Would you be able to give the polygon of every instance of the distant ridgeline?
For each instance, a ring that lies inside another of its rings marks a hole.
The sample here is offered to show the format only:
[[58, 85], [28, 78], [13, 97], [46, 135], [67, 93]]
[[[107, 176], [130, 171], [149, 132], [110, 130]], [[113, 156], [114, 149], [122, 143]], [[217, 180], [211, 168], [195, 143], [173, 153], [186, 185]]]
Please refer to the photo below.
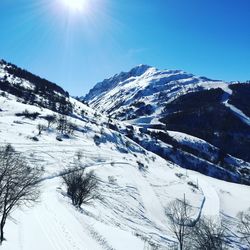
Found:
[[26, 104], [36, 104], [42, 107], [47, 108], [60, 113], [64, 114], [68, 114], [72, 112], [72, 104], [68, 101], [69, 97], [69, 92], [65, 91], [59, 86], [47, 80], [33, 74], [29, 72], [3, 60], [0, 60], [0, 90], [5, 91], [1, 94], [6, 96], [6, 92], [15, 96], [19, 98], [19, 102], [20, 101]]

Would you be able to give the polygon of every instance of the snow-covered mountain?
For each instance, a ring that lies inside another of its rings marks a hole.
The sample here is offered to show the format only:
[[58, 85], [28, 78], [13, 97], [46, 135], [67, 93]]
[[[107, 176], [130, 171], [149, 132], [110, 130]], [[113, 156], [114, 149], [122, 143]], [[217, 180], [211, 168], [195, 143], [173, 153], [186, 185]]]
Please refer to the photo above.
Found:
[[[55, 250], [64, 249], [97, 250], [101, 249], [112, 250], [176, 249], [176, 240], [170, 230], [165, 213], [165, 209], [171, 201], [185, 197], [191, 203], [194, 214], [223, 219], [228, 225], [228, 247], [232, 249], [243, 249], [244, 245], [237, 238], [236, 216], [239, 211], [243, 211], [250, 207], [250, 186], [231, 183], [209, 177], [196, 171], [183, 169], [172, 162], [181, 163], [180, 159], [185, 159], [186, 163], [204, 167], [219, 174], [222, 179], [227, 174], [231, 181], [238, 181], [240, 170], [244, 169], [246, 176], [249, 165], [246, 161], [227, 155], [223, 159], [223, 166], [236, 167], [235, 171], [224, 168], [214, 163], [220, 154], [220, 150], [206, 141], [185, 133], [169, 131], [168, 134], [155, 128], [149, 129], [110, 118], [68, 95], [66, 91], [58, 86], [6, 62], [0, 62], [0, 145], [4, 146], [10, 143], [17, 151], [22, 153], [31, 166], [41, 166], [44, 170], [41, 185], [41, 193], [40, 202], [32, 207], [16, 209], [7, 222], [5, 230], [5, 239], [0, 248], [11, 250], [31, 250], [38, 249]], [[81, 209], [76, 209], [71, 203], [65, 192], [65, 188], [60, 177], [67, 166], [73, 166], [77, 164], [88, 171], [94, 170], [99, 180], [98, 191], [101, 197], [89, 205], [82, 205]], [[66, 115], [68, 123], [73, 124], [74, 131], [64, 136], [55, 123], [48, 127], [47, 117], [53, 115]], [[131, 77], [138, 77], [151, 68], [141, 66], [131, 72]], [[155, 147], [161, 151], [163, 158], [153, 153]], [[39, 133], [38, 125], [43, 125], [43, 131]]]
[[[241, 172], [245, 177], [249, 178], [250, 173], [247, 166], [250, 164], [240, 164], [244, 169], [237, 168], [234, 163], [227, 165], [225, 159], [231, 155], [244, 161], [250, 162], [250, 156], [249, 152], [250, 144], [250, 106], [248, 100], [250, 93], [250, 84], [238, 83], [229, 83], [221, 81], [213, 80], [203, 77], [198, 77], [179, 70], [158, 70], [152, 67], [144, 65], [140, 65], [127, 72], [118, 74], [97, 84], [83, 99], [93, 108], [110, 117], [121, 120], [141, 128], [144, 132], [152, 137], [152, 135], [162, 142], [180, 150], [185, 153], [182, 160], [176, 156], [176, 150], [170, 153], [169, 149], [164, 150], [166, 147], [159, 146], [156, 142], [147, 146], [147, 148], [169, 160], [186, 168], [196, 169], [206, 174], [215, 167], [206, 164], [208, 162], [223, 168], [231, 172], [237, 173]], [[180, 145], [177, 134], [170, 131], [175, 131], [186, 134], [187, 139], [189, 136], [201, 139], [216, 148], [218, 154], [214, 155], [212, 154], [205, 156], [203, 150], [190, 148], [190, 144]], [[202, 160], [198, 165], [199, 160], [193, 158], [193, 156]], [[204, 170], [204, 164], [207, 165]]]
[[83, 99], [89, 103], [93, 108], [110, 116], [116, 118], [123, 120], [137, 119], [147, 115], [147, 121], [140, 119], [140, 122], [150, 124], [159, 124], [158, 116], [162, 111], [166, 103], [184, 94], [206, 88], [221, 86], [228, 90], [228, 84], [221, 81], [215, 81], [202, 77], [198, 77], [179, 70], [164, 70], [162, 71], [146, 65], [140, 65], [127, 72], [123, 72], [101, 82], [96, 84]]

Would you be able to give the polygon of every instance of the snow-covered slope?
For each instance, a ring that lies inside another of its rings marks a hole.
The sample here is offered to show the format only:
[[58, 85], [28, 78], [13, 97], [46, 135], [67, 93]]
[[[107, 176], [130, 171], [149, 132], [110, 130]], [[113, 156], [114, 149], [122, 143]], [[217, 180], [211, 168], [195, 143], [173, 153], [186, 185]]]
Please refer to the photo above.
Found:
[[[6, 228], [6, 240], [1, 247], [8, 250], [59, 249], [88, 249], [93, 250], [98, 249], [137, 250], [150, 249], [154, 246], [158, 246], [158, 249], [168, 249], [176, 246], [175, 240], [169, 230], [164, 210], [170, 201], [185, 196], [191, 203], [197, 215], [201, 205], [205, 198], [202, 214], [209, 216], [225, 216], [234, 218], [238, 211], [245, 210], [250, 204], [248, 197], [250, 190], [248, 186], [233, 184], [207, 177], [193, 171], [187, 171], [145, 150], [132, 141], [105, 126], [106, 118], [99, 115], [97, 119], [94, 111], [84, 105], [72, 99], [75, 104], [85, 111], [85, 121], [68, 117], [69, 120], [77, 125], [77, 129], [73, 135], [60, 141], [56, 140], [58, 133], [54, 127], [43, 132], [38, 137], [37, 124], [47, 124], [43, 117], [54, 112], [47, 109], [17, 102], [15, 96], [9, 95], [8, 98], [0, 97], [1, 110], [0, 115], [0, 142], [2, 146], [10, 143], [19, 151], [23, 153], [31, 165], [41, 165], [44, 169], [44, 180], [41, 186], [42, 195], [39, 203], [30, 208], [16, 210], [12, 215], [13, 220], [8, 220]], [[80, 211], [74, 208], [65, 194], [60, 175], [63, 168], [74, 163], [77, 159], [76, 155], [77, 151], [82, 151], [81, 165], [95, 171], [100, 180], [99, 190], [102, 200], [96, 200], [90, 205], [83, 205]], [[34, 120], [14, 115], [26, 109], [30, 112], [39, 112], [40, 116]], [[94, 141], [94, 135], [99, 135], [103, 141], [98, 147]], [[232, 242], [231, 247], [237, 249], [238, 243]], [[198, 183], [198, 189], [194, 188], [190, 183]], [[144, 165], [143, 169], [139, 168], [138, 162]], [[39, 141], [31, 140], [35, 135]]]
[[[0, 74], [0, 146], [4, 146], [10, 143], [17, 151], [22, 153], [31, 166], [41, 166], [44, 170], [41, 182], [41, 193], [40, 202], [31, 207], [16, 209], [8, 220], [5, 229], [5, 239], [1, 248], [11, 250], [32, 250], [36, 249], [57, 250], [65, 249], [96, 250], [100, 249], [113, 250], [175, 249], [177, 245], [176, 240], [170, 231], [165, 212], [166, 208], [171, 201], [185, 197], [192, 205], [194, 216], [201, 215], [224, 218], [230, 223], [230, 235], [228, 243], [231, 249], [238, 249], [242, 246], [236, 236], [237, 230], [234, 224], [237, 213], [250, 207], [250, 187], [218, 180], [191, 170], [187, 170], [147, 150], [142, 144], [156, 142], [168, 150], [174, 147], [154, 137], [147, 132], [158, 132], [154, 129], [145, 131], [137, 126], [132, 126], [128, 123], [108, 118], [77, 100], [68, 96], [66, 92], [58, 86], [46, 81], [46, 86], [53, 95], [47, 95], [49, 91], [39, 88], [35, 92], [33, 86], [39, 85], [44, 80], [28, 73], [28, 77], [22, 70], [15, 68], [14, 72], [6, 70], [6, 62], [4, 66]], [[94, 200], [90, 205], [82, 205], [80, 209], [75, 209], [66, 193], [61, 177], [65, 167], [76, 165], [89, 171], [94, 170], [99, 180], [98, 192], [101, 198]], [[217, 148], [198, 138], [186, 134], [169, 131], [169, 135], [181, 145], [188, 146], [193, 150], [198, 149], [214, 157], [217, 153]], [[55, 124], [39, 133], [37, 126], [41, 124], [47, 127], [46, 116], [66, 114], [68, 122], [74, 125], [74, 133], [64, 137]], [[148, 72], [152, 68], [145, 66], [141, 66], [131, 72], [131, 77], [138, 77]], [[234, 162], [237, 167], [244, 165], [247, 169], [249, 164], [228, 155], [228, 161]], [[34, 96], [30, 99], [20, 94], [29, 92]], [[37, 115], [28, 119], [27, 113]], [[131, 137], [131, 130], [137, 139]], [[68, 108], [63, 110], [65, 104]], [[119, 78], [124, 79], [125, 75]], [[79, 151], [81, 156], [79, 160]]]
[[72, 112], [73, 108], [69, 100], [69, 93], [56, 84], [49, 81], [33, 74], [12, 64], [6, 62], [0, 59], [0, 90], [3, 90], [2, 95], [6, 95], [10, 94], [14, 95], [21, 101], [28, 104], [37, 105], [41, 107], [48, 108], [54, 111], [67, 114]]
[[[212, 80], [204, 77], [198, 77], [179, 70], [161, 70], [145, 65], [140, 65], [127, 72], [118, 74], [98, 84], [83, 98], [91, 107], [108, 116], [131, 124], [132, 125], [143, 128], [145, 133], [147, 129], [160, 129], [163, 133], [167, 130], [179, 132], [202, 139], [216, 148], [220, 151], [220, 159], [216, 162], [208, 158], [197, 148], [190, 152], [202, 160], [199, 165], [203, 164], [205, 159], [216, 165], [223, 165], [225, 159], [231, 155], [244, 161], [250, 162], [250, 157], [248, 148], [250, 147], [250, 124], [248, 95], [249, 91], [249, 84], [230, 83]], [[168, 134], [162, 134], [160, 140], [164, 142], [169, 141]], [[250, 171], [247, 169], [247, 176], [250, 177]], [[157, 145], [153, 146], [149, 147], [155, 149]], [[161, 150], [154, 150], [155, 154]], [[176, 144], [170, 143], [175, 148]], [[179, 164], [185, 167], [185, 163]], [[183, 152], [184, 146], [180, 147]], [[171, 157], [172, 160], [177, 157]], [[203, 169], [200, 165], [199, 169]], [[189, 148], [191, 144], [187, 145]]]

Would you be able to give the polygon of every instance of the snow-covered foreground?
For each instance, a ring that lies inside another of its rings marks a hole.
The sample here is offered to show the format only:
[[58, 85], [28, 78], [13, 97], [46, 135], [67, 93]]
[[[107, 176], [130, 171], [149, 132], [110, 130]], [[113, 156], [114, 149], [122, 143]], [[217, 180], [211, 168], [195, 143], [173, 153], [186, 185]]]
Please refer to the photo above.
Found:
[[[233, 219], [239, 211], [244, 210], [250, 206], [250, 187], [217, 180], [192, 171], [186, 171], [143, 149], [132, 141], [126, 143], [128, 139], [105, 127], [101, 130], [99, 126], [94, 124], [72, 119], [80, 129], [71, 137], [62, 141], [56, 140], [57, 132], [53, 129], [44, 132], [38, 137], [39, 141], [34, 141], [29, 138], [38, 134], [36, 127], [39, 123], [46, 123], [43, 119], [30, 120], [15, 116], [15, 112], [21, 112], [26, 108], [32, 111], [37, 111], [44, 115], [50, 112], [36, 107], [22, 104], [0, 97], [0, 101], [2, 112], [0, 112], [0, 145], [12, 144], [16, 150], [22, 152], [30, 163], [42, 166], [45, 170], [44, 179], [41, 184], [41, 193], [40, 202], [29, 208], [18, 209], [12, 214], [12, 218], [7, 223], [5, 230], [6, 240], [0, 248], [11, 250], [28, 250], [41, 249], [52, 250], [97, 249], [136, 250], [151, 249], [151, 245], [155, 244], [161, 249], [172, 249], [176, 242], [169, 230], [165, 214], [165, 209], [170, 201], [177, 199], [182, 199], [184, 195], [192, 204], [197, 215], [204, 200], [206, 200], [201, 213], [209, 216], [226, 216]], [[65, 189], [60, 178], [60, 172], [67, 166], [73, 165], [77, 160], [76, 153], [79, 149], [82, 153], [81, 166], [85, 166], [88, 170], [93, 170], [100, 179], [99, 190], [102, 199], [93, 201], [90, 205], [83, 205], [81, 211], [74, 208], [65, 193]], [[104, 143], [99, 146], [95, 144], [93, 139], [95, 134], [105, 137]], [[145, 170], [139, 170], [138, 161], [145, 166]], [[198, 183], [199, 189], [193, 187], [188, 182]], [[237, 243], [233, 246], [237, 250]]]
[[58, 180], [51, 180], [44, 182], [43, 191], [40, 203], [36, 205], [33, 209], [26, 210], [22, 212], [18, 212], [15, 217], [18, 221], [18, 226], [9, 224], [7, 228], [7, 235], [12, 238], [8, 240], [8, 244], [4, 245], [8, 249], [56, 249], [60, 250], [75, 249], [103, 249], [105, 245], [105, 249], [131, 249], [135, 246], [137, 250], [143, 247], [143, 243], [137, 238], [130, 233], [128, 233], [117, 228], [115, 229], [88, 216], [75, 210], [63, 197], [57, 189], [60, 184]]

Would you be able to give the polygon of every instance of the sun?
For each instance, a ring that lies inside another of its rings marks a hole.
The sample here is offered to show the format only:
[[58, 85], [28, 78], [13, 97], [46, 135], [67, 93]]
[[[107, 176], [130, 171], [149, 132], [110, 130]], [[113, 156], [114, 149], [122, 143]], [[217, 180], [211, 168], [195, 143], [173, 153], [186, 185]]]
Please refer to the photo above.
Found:
[[81, 12], [85, 10], [86, 10], [88, 2], [88, 0], [62, 0], [62, 1], [65, 5], [67, 7], [71, 10], [73, 11], [77, 11]]

